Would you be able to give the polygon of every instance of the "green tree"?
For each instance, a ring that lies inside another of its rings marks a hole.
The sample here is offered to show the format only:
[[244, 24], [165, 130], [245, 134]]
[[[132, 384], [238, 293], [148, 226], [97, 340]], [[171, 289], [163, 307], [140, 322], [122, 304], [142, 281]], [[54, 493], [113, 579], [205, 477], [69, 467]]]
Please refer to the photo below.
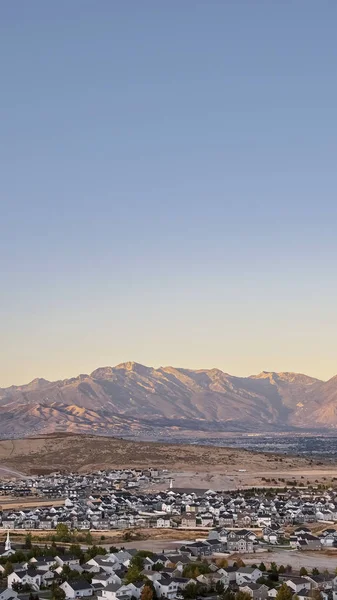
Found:
[[235, 593], [229, 588], [227, 588], [220, 597], [221, 599], [222, 600], [235, 600]]
[[51, 596], [52, 600], [65, 600], [66, 596], [65, 592], [63, 590], [60, 586], [56, 585], [53, 585], [52, 588], [52, 594]]
[[215, 588], [216, 591], [218, 595], [222, 595], [224, 592], [224, 586], [223, 582], [219, 581], [217, 581]]
[[319, 575], [320, 572], [319, 572], [318, 568], [314, 567], [312, 570], [312, 575], [317, 576], [315, 575]]
[[303, 576], [308, 575], [307, 569], [303, 566], [300, 569], [300, 573], [299, 571], [300, 576]]
[[284, 583], [285, 584], [282, 584], [278, 590], [276, 597], [276, 600], [292, 600], [293, 596], [293, 593], [291, 589]]
[[235, 596], [235, 600], [251, 600], [251, 596], [250, 594], [245, 592], [240, 591], [238, 592], [237, 592]]
[[210, 573], [211, 570], [209, 565], [206, 561], [206, 563], [198, 561], [185, 566], [183, 570], [183, 577], [190, 578], [196, 578], [198, 575]]
[[7, 561], [4, 566], [4, 577], [6, 577], [12, 573], [13, 571], [13, 566], [11, 562], [9, 561]]
[[155, 556], [155, 555], [152, 551], [146, 550], [140, 550], [137, 552], [137, 556], [139, 556], [143, 558], [151, 558]]
[[142, 579], [141, 570], [137, 564], [132, 564], [134, 565], [130, 565], [124, 579], [125, 584], [133, 583]]
[[93, 539], [92, 535], [90, 531], [88, 531], [85, 536], [85, 541], [87, 544], [91, 544], [93, 543]]
[[259, 568], [259, 570], [263, 572], [266, 571], [266, 567], [264, 563], [262, 562], [261, 562], [258, 568]]
[[58, 523], [56, 527], [56, 539], [59, 541], [66, 542], [70, 542], [71, 540], [71, 535], [68, 526], [63, 523]]
[[280, 574], [286, 572], [286, 569], [284, 565], [280, 565], [278, 571]]
[[74, 556], [75, 556], [81, 560], [83, 558], [84, 554], [79, 544], [72, 544], [69, 549], [69, 553]]
[[144, 567], [144, 557], [143, 557], [138, 553], [135, 555], [134, 555], [130, 562], [130, 567], [134, 567], [135, 566], [140, 571], [142, 571]]
[[196, 583], [189, 583], [182, 592], [183, 595], [186, 600], [196, 598], [198, 595], [198, 588]]
[[27, 535], [25, 537], [25, 548], [27, 549], [31, 549], [32, 547], [32, 535], [31, 533], [27, 533]]

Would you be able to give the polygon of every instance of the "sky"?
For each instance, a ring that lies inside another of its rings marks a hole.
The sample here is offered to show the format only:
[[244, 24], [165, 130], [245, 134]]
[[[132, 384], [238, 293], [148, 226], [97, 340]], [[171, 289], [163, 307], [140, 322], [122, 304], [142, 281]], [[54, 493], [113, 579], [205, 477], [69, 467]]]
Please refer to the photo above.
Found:
[[0, 386], [25, 383], [36, 377], [59, 379], [130, 360], [157, 367], [170, 365], [192, 368], [219, 368], [236, 376], [268, 371], [300, 371], [326, 380], [337, 373], [337, 234], [337, 87], [336, 2], [311, 0], [141, 0], [30, 0], [4, 0], [0, 5]]

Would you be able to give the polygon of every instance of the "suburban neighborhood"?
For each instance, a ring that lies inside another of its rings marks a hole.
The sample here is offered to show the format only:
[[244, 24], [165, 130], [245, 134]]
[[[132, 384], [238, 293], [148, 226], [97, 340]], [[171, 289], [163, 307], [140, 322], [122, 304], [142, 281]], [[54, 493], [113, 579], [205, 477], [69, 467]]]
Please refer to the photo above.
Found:
[[[280, 566], [267, 557], [278, 548], [287, 559], [293, 553], [304, 556], [314, 551], [324, 557], [324, 552], [337, 548], [337, 491], [323, 486], [250, 489], [233, 491], [176, 488], [168, 471], [149, 469], [100, 471], [90, 474], [66, 474], [59, 473], [2, 481], [0, 485], [0, 521], [4, 542], [0, 549], [0, 600], [36, 600], [36, 595], [42, 599], [61, 600], [90, 597], [100, 600], [155, 600], [161, 598], [182, 600], [190, 598], [217, 598], [221, 600], [265, 600], [272, 598], [283, 600], [314, 598], [318, 600], [337, 600], [337, 575], [332, 568], [294, 569], [290, 561]], [[162, 550], [154, 551], [149, 540], [149, 549], [140, 549], [134, 542], [143, 530], [162, 530]], [[172, 545], [163, 534], [169, 530], [184, 533], [184, 538]], [[120, 532], [119, 545], [106, 544], [106, 537], [115, 531]], [[12, 498], [17, 498], [17, 508], [6, 508]], [[246, 565], [242, 557], [248, 554], [255, 558]], [[163, 491], [153, 491], [153, 486], [159, 486]], [[24, 541], [16, 542], [19, 535]]]

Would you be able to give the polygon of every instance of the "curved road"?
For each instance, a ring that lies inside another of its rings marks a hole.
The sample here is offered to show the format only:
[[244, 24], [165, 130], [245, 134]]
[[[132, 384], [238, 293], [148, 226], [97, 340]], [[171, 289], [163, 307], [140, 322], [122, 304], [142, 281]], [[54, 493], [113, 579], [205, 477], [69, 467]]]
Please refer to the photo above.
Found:
[[3, 466], [0, 463], [0, 478], [3, 477], [7, 478], [10, 477], [14, 477], [23, 479], [28, 477], [26, 475], [16, 470]]

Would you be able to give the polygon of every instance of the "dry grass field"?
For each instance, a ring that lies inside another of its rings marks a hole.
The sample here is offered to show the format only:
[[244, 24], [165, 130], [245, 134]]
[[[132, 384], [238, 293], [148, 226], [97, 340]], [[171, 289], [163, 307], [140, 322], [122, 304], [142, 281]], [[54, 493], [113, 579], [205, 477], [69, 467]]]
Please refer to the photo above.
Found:
[[68, 472], [88, 472], [99, 469], [120, 468], [129, 468], [160, 467], [168, 470], [168, 475], [174, 479], [174, 487], [192, 487], [222, 489], [233, 489], [239, 487], [266, 485], [283, 485], [286, 479], [297, 479], [305, 486], [307, 481], [331, 481], [333, 477], [337, 477], [337, 468], [333, 468], [329, 462], [324, 463], [301, 457], [253, 452], [237, 449], [221, 447], [180, 444], [163, 444], [156, 442], [138, 442], [100, 436], [68, 434], [52, 434], [40, 437], [0, 441], [0, 476], [9, 477], [17, 472], [28, 475], [48, 473], [57, 471]]

